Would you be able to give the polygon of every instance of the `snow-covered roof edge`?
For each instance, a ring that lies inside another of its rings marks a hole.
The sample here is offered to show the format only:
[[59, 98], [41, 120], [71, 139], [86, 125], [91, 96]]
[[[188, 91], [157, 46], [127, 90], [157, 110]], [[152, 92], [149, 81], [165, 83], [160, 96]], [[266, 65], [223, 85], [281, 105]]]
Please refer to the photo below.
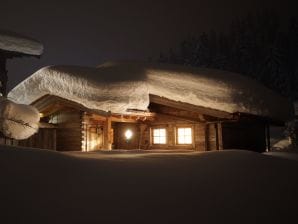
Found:
[[[294, 115], [294, 107], [292, 102], [288, 99], [284, 97], [255, 80], [251, 78], [238, 73], [215, 69], [180, 65], [164, 63], [157, 63], [134, 61], [108, 61], [97, 66], [97, 68], [105, 68], [116, 67], [128, 68], [135, 65], [138, 69], [132, 69], [141, 72], [140, 67], [146, 70], [146, 73], [150, 75], [149, 82], [155, 79], [153, 85], [150, 85], [150, 94], [164, 97], [175, 101], [179, 101], [225, 112], [232, 113], [238, 113], [249, 114], [269, 118], [278, 121], [287, 121], [293, 119]], [[203, 96], [207, 92], [216, 95], [215, 98], [209, 95], [204, 99], [198, 99], [198, 97], [193, 97], [193, 91], [185, 91], [185, 89], [197, 89], [201, 87], [202, 91], [197, 91], [197, 96]], [[169, 89], [175, 88], [182, 83], [186, 84], [181, 92], [173, 91], [166, 91]], [[212, 91], [207, 87], [213, 87]], [[162, 85], [163, 90], [159, 89]], [[229, 103], [230, 98], [233, 102]], [[121, 70], [118, 68], [117, 71]]]
[[10, 31], [4, 31], [0, 30], [0, 50], [2, 50], [16, 53], [20, 53], [34, 56], [38, 56], [42, 55], [44, 48], [41, 42], [38, 41], [29, 37], [24, 36]]
[[149, 94], [160, 96], [173, 100], [222, 111], [230, 113], [246, 113], [271, 118], [275, 120], [284, 121], [288, 120], [293, 114], [293, 106], [288, 101], [272, 91], [253, 80], [238, 74], [211, 69], [206, 69], [164, 64], [115, 62], [109, 62], [95, 68], [72, 66], [52, 66], [41, 69], [14, 88], [8, 95], [18, 102], [29, 104], [43, 96], [48, 94], [58, 96], [81, 104], [88, 108], [104, 111], [110, 111], [114, 113], [126, 113], [127, 109], [137, 109], [146, 110], [149, 104]]

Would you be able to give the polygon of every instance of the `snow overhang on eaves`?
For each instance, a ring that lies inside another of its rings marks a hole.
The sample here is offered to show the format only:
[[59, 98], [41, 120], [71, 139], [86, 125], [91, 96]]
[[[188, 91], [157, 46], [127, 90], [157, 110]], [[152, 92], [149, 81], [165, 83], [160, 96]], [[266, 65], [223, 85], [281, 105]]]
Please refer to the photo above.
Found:
[[33, 39], [10, 31], [0, 31], [0, 50], [5, 52], [8, 56], [8, 57], [25, 56], [23, 55], [34, 56], [38, 56], [42, 55], [44, 47], [43, 46], [39, 41]]
[[29, 104], [41, 97], [47, 94], [59, 96], [81, 104], [90, 109], [94, 109], [108, 112], [124, 114], [130, 109], [146, 110], [149, 104], [149, 95], [154, 95], [174, 101], [179, 102], [214, 111], [223, 112], [230, 114], [239, 113], [248, 114], [268, 118], [275, 120], [286, 121], [293, 116], [293, 106], [287, 100], [253, 80], [238, 74], [211, 69], [197, 68], [191, 68], [184, 66], [180, 66], [163, 64], [141, 63], [106, 63], [96, 68], [73, 66], [51, 66], [40, 69], [9, 92], [9, 96], [17, 102]]

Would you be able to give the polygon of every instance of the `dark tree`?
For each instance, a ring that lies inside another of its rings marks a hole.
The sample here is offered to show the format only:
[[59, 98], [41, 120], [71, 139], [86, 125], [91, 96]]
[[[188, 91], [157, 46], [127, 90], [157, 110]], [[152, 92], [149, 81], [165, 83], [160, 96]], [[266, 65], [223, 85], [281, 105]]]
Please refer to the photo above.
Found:
[[298, 100], [298, 91], [296, 87], [298, 83], [298, 25], [296, 19], [291, 19], [287, 28], [280, 26], [279, 18], [274, 12], [263, 12], [253, 15], [249, 15], [240, 19], [236, 19], [231, 23], [230, 28], [226, 33], [218, 33], [214, 31], [207, 33], [203, 33], [197, 37], [189, 37], [180, 44], [176, 51], [171, 50], [166, 54], [162, 54], [158, 61], [162, 62], [220, 69], [240, 73], [257, 80], [266, 86], [276, 91], [292, 100]]

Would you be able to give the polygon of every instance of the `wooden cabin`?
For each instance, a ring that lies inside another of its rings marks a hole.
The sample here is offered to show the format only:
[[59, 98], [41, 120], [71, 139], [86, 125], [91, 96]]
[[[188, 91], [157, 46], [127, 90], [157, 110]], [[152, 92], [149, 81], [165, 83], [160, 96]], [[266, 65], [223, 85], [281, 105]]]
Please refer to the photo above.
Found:
[[91, 110], [77, 103], [52, 95], [46, 95], [32, 104], [41, 112], [43, 125], [41, 127], [39, 132], [27, 140], [19, 141], [19, 145], [40, 148], [50, 149], [60, 151], [86, 151], [120, 149], [135, 149], [152, 150], [156, 149], [173, 150], [185, 150], [208, 151], [228, 149], [245, 149], [263, 152], [270, 147], [269, 125], [271, 121], [266, 119], [239, 113], [234, 114], [175, 101], [153, 95], [150, 95], [150, 103], [148, 111], [131, 111], [131, 115], [123, 115]]
[[[156, 149], [169, 150], [185, 150], [208, 151], [228, 149], [245, 149], [260, 152], [270, 149], [270, 125], [283, 125], [287, 118], [291, 115], [290, 104], [285, 100], [259, 84], [240, 75], [216, 70], [190, 68], [181, 66], [126, 63], [108, 63], [96, 68], [85, 68], [73, 66], [56, 66], [43, 68], [21, 83], [10, 92], [10, 97], [20, 103], [26, 103], [35, 106], [41, 114], [41, 126], [39, 132], [27, 140], [20, 141], [18, 145], [64, 151], [86, 151], [123, 149], [128, 150], [133, 149], [152, 150]], [[277, 103], [278, 107], [272, 103], [272, 98]]]

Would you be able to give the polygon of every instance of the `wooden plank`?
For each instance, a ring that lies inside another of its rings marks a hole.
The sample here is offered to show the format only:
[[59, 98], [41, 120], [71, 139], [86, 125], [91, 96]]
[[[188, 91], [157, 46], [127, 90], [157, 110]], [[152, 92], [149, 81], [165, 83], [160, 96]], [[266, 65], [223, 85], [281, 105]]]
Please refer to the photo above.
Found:
[[218, 135], [218, 124], [217, 123], [214, 125], [215, 129], [215, 136], [216, 150], [219, 150], [219, 146]]
[[120, 117], [112, 116], [111, 119], [112, 122], [116, 122], [129, 123], [136, 123], [139, 122], [135, 119], [131, 118]]
[[109, 116], [105, 118], [107, 119], [106, 120], [104, 126], [104, 149], [110, 150], [112, 149], [111, 134], [111, 117]]
[[57, 128], [57, 126], [56, 125], [43, 122], [39, 122], [39, 128], [48, 128], [46, 129], [51, 128]]
[[57, 132], [58, 131], [54, 130], [53, 135], [53, 143], [52, 148], [55, 150], [57, 150]]
[[266, 139], [266, 141], [267, 145], [266, 143], [267, 147], [266, 146], [267, 149], [265, 150], [270, 151], [271, 150], [270, 137], [270, 125], [271, 124], [267, 123], [265, 125], [266, 135], [265, 133]]
[[196, 119], [187, 117], [176, 116], [168, 114], [160, 113], [159, 112], [156, 116], [157, 119], [160, 119], [165, 120], [166, 119], [174, 121], [174, 120], [178, 120], [183, 121], [192, 122], [197, 121], [195, 122], [200, 122], [200, 119]]
[[48, 108], [55, 107], [59, 108], [59, 107], [63, 108], [68, 107], [75, 108], [75, 109], [87, 112], [98, 114], [105, 116], [109, 114], [109, 112], [102, 111], [100, 110], [90, 109], [84, 106], [83, 105], [73, 101], [65, 99], [64, 98], [48, 94], [47, 94], [33, 102], [30, 104], [34, 106], [41, 112], [48, 110]]
[[5, 138], [4, 137], [0, 137], [0, 144], [5, 145]]
[[81, 125], [78, 121], [77, 123], [63, 123], [58, 125], [57, 128], [60, 129], [64, 129], [81, 130]]
[[73, 131], [65, 129], [58, 129], [58, 137], [60, 138], [71, 137], [82, 136], [83, 138], [82, 133], [81, 131]]
[[220, 123], [218, 123], [218, 129], [217, 127], [218, 133], [218, 148], [219, 150], [223, 150], [223, 144], [222, 129], [222, 124]]
[[233, 118], [233, 115], [230, 113], [218, 110], [195, 105], [178, 101], [176, 101], [150, 94], [149, 96], [150, 98], [150, 102], [167, 106], [171, 107], [185, 110], [199, 112], [197, 113], [209, 115], [215, 117], [227, 119], [229, 119]]

